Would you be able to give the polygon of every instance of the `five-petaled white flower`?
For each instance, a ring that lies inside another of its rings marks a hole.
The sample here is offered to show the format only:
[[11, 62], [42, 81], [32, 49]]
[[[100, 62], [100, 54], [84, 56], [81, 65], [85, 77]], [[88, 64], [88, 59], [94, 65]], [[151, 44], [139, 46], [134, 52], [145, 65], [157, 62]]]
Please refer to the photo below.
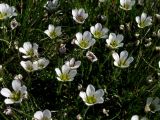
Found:
[[147, 100], [146, 104], [145, 109], [146, 112], [150, 112], [154, 113], [158, 111], [160, 111], [160, 100], [157, 96], [154, 100], [152, 97], [148, 97]]
[[49, 60], [48, 60], [45, 58], [41, 58], [38, 60], [33, 62], [34, 65], [36, 65], [35, 69], [36, 67], [37, 69], [38, 70], [45, 68], [49, 63]]
[[75, 76], [76, 76], [77, 72], [77, 70], [73, 70], [69, 67], [65, 65], [63, 65], [61, 69], [61, 70], [58, 68], [55, 69], [56, 73], [58, 77], [57, 78], [58, 81], [66, 82], [67, 81], [73, 81]]
[[65, 61], [65, 65], [71, 68], [71, 69], [75, 69], [79, 68], [80, 64], [81, 66], [81, 61], [75, 61], [75, 58], [70, 59], [69, 61]]
[[92, 62], [96, 62], [98, 60], [96, 56], [95, 56], [93, 52], [89, 51], [86, 53], [86, 57]]
[[148, 16], [148, 18], [146, 13], [142, 13], [141, 16], [137, 16], [136, 19], [137, 24], [138, 22], [138, 27], [140, 28], [144, 28], [144, 27], [152, 25], [152, 17], [150, 16]]
[[12, 87], [14, 91], [12, 92], [7, 88], [2, 88], [1, 90], [1, 94], [6, 97], [8, 97], [4, 100], [5, 104], [8, 104], [21, 103], [24, 98], [28, 98], [27, 97], [28, 94], [27, 89], [25, 85], [22, 86], [20, 80], [13, 80], [12, 83]]
[[133, 5], [135, 4], [135, 0], [120, 0], [120, 8], [124, 10], [131, 10]]
[[94, 37], [98, 39], [102, 38], [106, 38], [109, 36], [107, 35], [109, 30], [106, 28], [102, 28], [102, 25], [99, 23], [98, 22], [95, 26], [91, 26], [90, 29], [91, 33], [95, 36]]
[[15, 7], [14, 6], [10, 7], [8, 4], [2, 3], [0, 5], [0, 20], [5, 20], [3, 19], [11, 18], [13, 16], [17, 16], [17, 13], [15, 11]]
[[124, 38], [124, 36], [120, 34], [116, 35], [115, 33], [110, 33], [109, 37], [110, 38], [106, 39], [107, 46], [113, 49], [116, 49], [120, 47], [123, 47], [124, 44], [120, 42], [122, 42]]
[[29, 61], [21, 61], [20, 63], [23, 68], [28, 72], [32, 72], [36, 70], [38, 70], [37, 65], [37, 64], [33, 62], [32, 64], [32, 62], [28, 60]]
[[112, 54], [113, 57], [115, 61], [114, 60], [114, 65], [118, 67], [125, 68], [129, 67], [130, 63], [133, 62], [134, 58], [133, 57], [129, 57], [128, 59], [128, 52], [124, 50], [124, 51], [121, 52], [119, 57], [118, 53], [114, 52]]
[[57, 0], [53, 0], [51, 1], [46, 1], [48, 2], [44, 5], [44, 9], [45, 8], [49, 11], [55, 10], [58, 6], [59, 1]]
[[22, 56], [24, 58], [37, 57], [38, 57], [38, 45], [35, 43], [33, 43], [33, 45], [29, 42], [24, 42], [23, 47], [21, 47], [19, 48], [19, 52], [23, 53], [24, 54], [26, 55]]
[[95, 42], [95, 39], [93, 39], [91, 33], [89, 31], [85, 31], [82, 36], [82, 33], [78, 32], [77, 34], [76, 32], [76, 38], [78, 39], [75, 40], [75, 44], [82, 48], [83, 49], [88, 49], [95, 44], [96, 40]]
[[51, 111], [47, 109], [42, 112], [43, 111], [37, 111], [34, 115], [34, 116], [33, 120], [52, 120], [51, 115]]
[[79, 95], [85, 103], [87, 106], [91, 106], [95, 104], [103, 103], [104, 101], [103, 97], [104, 93], [105, 92], [101, 89], [100, 89], [96, 91], [95, 90], [94, 86], [90, 84], [87, 86], [86, 92], [81, 91]]
[[45, 30], [44, 33], [48, 35], [51, 39], [53, 39], [61, 35], [62, 34], [61, 30], [61, 26], [57, 26], [57, 27], [51, 24], [49, 24], [48, 29], [49, 30]]
[[88, 16], [88, 13], [85, 13], [85, 10], [82, 8], [78, 9], [80, 10], [76, 9], [73, 9], [72, 11], [73, 19], [78, 23], [83, 24], [85, 20]]

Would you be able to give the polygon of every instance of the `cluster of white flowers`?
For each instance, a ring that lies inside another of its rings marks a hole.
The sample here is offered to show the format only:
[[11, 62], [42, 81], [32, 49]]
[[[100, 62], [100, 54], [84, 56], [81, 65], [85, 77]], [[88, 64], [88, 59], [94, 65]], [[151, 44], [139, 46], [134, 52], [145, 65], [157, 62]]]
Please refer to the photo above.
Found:
[[24, 46], [19, 48], [19, 52], [23, 53], [24, 54], [26, 55], [22, 56], [22, 57], [26, 59], [27, 58], [31, 58], [35, 60], [31, 61], [29, 60], [25, 61], [21, 61], [20, 63], [23, 68], [28, 72], [31, 72], [45, 68], [49, 63], [49, 62], [50, 61], [45, 58], [39, 58], [38, 51], [38, 45], [35, 43], [33, 43], [33, 46], [30, 42], [26, 42], [22, 45]]

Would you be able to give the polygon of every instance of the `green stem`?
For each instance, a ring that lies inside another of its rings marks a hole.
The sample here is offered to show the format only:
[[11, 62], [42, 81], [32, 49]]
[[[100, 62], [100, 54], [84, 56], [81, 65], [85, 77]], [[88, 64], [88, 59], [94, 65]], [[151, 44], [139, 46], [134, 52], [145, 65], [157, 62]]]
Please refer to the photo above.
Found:
[[85, 111], [83, 115], [84, 119], [85, 119], [87, 111], [88, 111], [90, 107], [88, 106]]

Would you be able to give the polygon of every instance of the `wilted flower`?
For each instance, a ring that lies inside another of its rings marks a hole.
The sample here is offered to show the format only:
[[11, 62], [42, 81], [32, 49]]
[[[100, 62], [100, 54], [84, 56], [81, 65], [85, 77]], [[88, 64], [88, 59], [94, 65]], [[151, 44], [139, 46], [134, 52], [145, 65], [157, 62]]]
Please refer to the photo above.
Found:
[[112, 52], [112, 55], [115, 61], [114, 60], [114, 65], [118, 67], [125, 68], [129, 67], [130, 63], [133, 62], [134, 58], [132, 57], [128, 57], [128, 52], [124, 50], [124, 51], [121, 52], [119, 57], [118, 53], [114, 52], [113, 54]]
[[93, 39], [91, 33], [89, 31], [85, 31], [82, 36], [82, 33], [78, 32], [77, 34], [76, 32], [76, 38], [78, 39], [75, 40], [75, 44], [82, 48], [83, 49], [87, 49], [94, 45], [95, 43], [95, 39]]
[[24, 42], [23, 47], [21, 47], [19, 48], [19, 52], [23, 53], [24, 54], [26, 55], [22, 56], [24, 58], [28, 58], [37, 56], [36, 57], [38, 56], [38, 45], [35, 43], [33, 43], [33, 45], [29, 42]]
[[92, 62], [96, 62], [98, 60], [96, 56], [95, 56], [93, 52], [89, 51], [86, 53], [86, 57]]
[[102, 28], [102, 25], [99, 23], [95, 24], [97, 25], [91, 27], [90, 29], [91, 33], [95, 36], [94, 37], [99, 39], [102, 38], [106, 38], [109, 36], [107, 35], [109, 30], [106, 28]]
[[157, 33], [158, 38], [160, 38], [160, 28]]
[[77, 70], [71, 70], [70, 67], [69, 67], [65, 65], [63, 65], [61, 69], [61, 70], [58, 68], [55, 69], [56, 73], [58, 77], [57, 76], [58, 81], [66, 82], [67, 81], [73, 81], [75, 76], [76, 76], [77, 72]]
[[6, 97], [7, 97], [4, 102], [6, 103], [4, 104], [6, 104], [21, 103], [22, 101], [22, 99], [27, 98], [27, 93], [28, 95], [27, 89], [25, 85], [22, 86], [20, 81], [18, 80], [13, 80], [12, 83], [12, 87], [14, 91], [12, 92], [7, 88], [2, 88], [1, 90], [1, 94]]
[[152, 17], [150, 16], [148, 16], [148, 18], [146, 13], [142, 13], [141, 17], [139, 16], [136, 17], [136, 21], [138, 24], [139, 29], [140, 28], [144, 28], [144, 27], [152, 25]]
[[36, 65], [36, 68], [37, 70], [45, 68], [49, 63], [49, 62], [50, 61], [45, 58], [41, 58], [38, 60], [33, 62], [34, 65]]
[[85, 20], [88, 16], [88, 13], [85, 13], [85, 10], [82, 8], [78, 9], [80, 10], [76, 9], [73, 9], [72, 11], [73, 19], [78, 23], [83, 24]]
[[67, 49], [66, 48], [66, 44], [61, 44], [59, 50], [60, 54], [65, 54]]
[[11, 18], [13, 16], [17, 16], [17, 13], [15, 11], [15, 7], [12, 6], [11, 8], [8, 4], [2, 3], [0, 5], [0, 20], [3, 20], [7, 18]]
[[80, 64], [81, 66], [81, 61], [75, 61], [75, 58], [73, 58], [69, 61], [65, 61], [65, 65], [71, 68], [71, 69], [75, 69], [79, 68]]
[[3, 113], [7, 115], [12, 115], [13, 113], [11, 108], [9, 107], [6, 109], [5, 109]]
[[131, 10], [133, 5], [135, 4], [135, 0], [120, 0], [120, 8], [124, 10]]
[[144, 5], [144, 0], [138, 0], [138, 4], [142, 6]]
[[148, 97], [147, 100], [146, 104], [145, 109], [146, 112], [150, 112], [154, 113], [158, 111], [160, 111], [160, 100], [157, 96], [154, 100], [152, 97]]
[[22, 80], [23, 78], [24, 77], [20, 74], [17, 75], [13, 78], [16, 80]]
[[155, 14], [156, 17], [159, 21], [160, 19], [160, 14]]
[[123, 47], [124, 44], [120, 42], [122, 42], [124, 38], [124, 36], [120, 34], [116, 35], [115, 33], [110, 33], [109, 38], [106, 40], [107, 46], [113, 49], [116, 49], [120, 47]]
[[29, 61], [21, 61], [20, 63], [23, 68], [28, 72], [32, 72], [36, 70], [38, 70], [37, 65], [33, 62], [32, 64], [32, 62], [28, 60]]
[[48, 35], [51, 39], [53, 39], [61, 35], [62, 34], [61, 30], [61, 26], [59, 26], [55, 27], [54, 25], [50, 24], [49, 23], [48, 30], [45, 30], [44, 33]]
[[105, 92], [101, 89], [100, 89], [96, 91], [95, 90], [94, 86], [90, 84], [87, 86], [86, 92], [82, 92], [82, 90], [79, 95], [83, 100], [87, 106], [91, 106], [95, 104], [103, 103], [104, 101], [103, 97], [104, 93]]
[[46, 10], [50, 11], [55, 10], [58, 6], [59, 1], [57, 0], [51, 0], [47, 1], [47, 2], [44, 6], [45, 9], [46, 7]]
[[51, 111], [47, 109], [42, 112], [43, 111], [37, 111], [34, 115], [34, 116], [33, 120], [52, 120], [51, 115]]
[[10, 26], [13, 31], [15, 28], [18, 28], [16, 27], [20, 24], [16, 21], [15, 17], [10, 23]]

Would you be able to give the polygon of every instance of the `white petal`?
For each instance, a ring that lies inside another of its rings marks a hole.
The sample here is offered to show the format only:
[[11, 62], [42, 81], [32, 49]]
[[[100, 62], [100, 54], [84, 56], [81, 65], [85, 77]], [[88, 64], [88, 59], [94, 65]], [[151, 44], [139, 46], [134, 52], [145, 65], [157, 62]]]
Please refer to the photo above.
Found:
[[99, 98], [97, 98], [96, 103], [103, 103], [104, 101], [105, 100], [101, 97]]
[[56, 74], [59, 76], [62, 74], [59, 68], [55, 68]]
[[78, 10], [78, 15], [83, 16], [84, 16], [85, 10], [82, 8]]
[[26, 50], [24, 48], [20, 47], [19, 50], [19, 52], [26, 54], [27, 54]]
[[87, 86], [86, 92], [87, 96], [93, 96], [95, 94], [95, 90], [94, 86], [90, 84], [90, 85]]
[[91, 29], [90, 30], [93, 35], [95, 32], [95, 27], [93, 26], [89, 28]]
[[103, 30], [102, 29], [102, 25], [99, 23], [98, 22], [95, 26], [95, 29], [99, 31]]
[[73, 9], [72, 11], [72, 15], [76, 17], [78, 13], [78, 10], [77, 9]]
[[93, 46], [95, 44], [96, 40], [94, 39], [92, 39], [88, 42], [90, 42], [90, 46]]
[[134, 58], [133, 57], [129, 57], [126, 62], [127, 64], [131, 64], [129, 63], [133, 62]]
[[123, 41], [124, 37], [123, 35], [119, 34], [117, 36], [117, 41], [118, 39], [119, 43]]
[[139, 120], [139, 116], [137, 115], [133, 115], [131, 119], [132, 120]]
[[62, 34], [61, 30], [61, 26], [57, 26], [55, 29], [55, 30], [57, 34], [57, 36], [60, 36]]
[[5, 104], [13, 104], [15, 102], [11, 99], [6, 99], [4, 100]]
[[76, 32], [76, 37], [78, 42], [82, 40], [82, 33], [78, 32], [77, 34]]
[[147, 100], [146, 105], [150, 105], [152, 103], [153, 99], [152, 97], [148, 97]]
[[32, 44], [30, 42], [26, 42], [23, 44], [23, 48], [27, 51], [31, 49], [32, 49]]
[[12, 87], [14, 91], [19, 91], [21, 87], [21, 82], [18, 80], [13, 80], [12, 83]]
[[1, 94], [6, 97], [10, 97], [12, 95], [11, 91], [7, 88], [2, 88], [1, 90]]
[[70, 69], [71, 68], [65, 65], [63, 65], [62, 68], [62, 73], [68, 73]]
[[70, 70], [69, 74], [73, 79], [76, 75], [77, 73], [77, 70]]
[[125, 50], [121, 52], [120, 55], [120, 59], [126, 60], [128, 56], [128, 52]]
[[109, 30], [107, 28], [103, 28], [102, 30], [103, 34], [107, 34]]
[[81, 91], [79, 95], [83, 100], [84, 102], [86, 98], [86, 93]]
[[55, 29], [54, 25], [50, 24], [49, 23], [48, 30], [51, 32], [55, 30]]
[[85, 31], [83, 34], [83, 40], [87, 40], [91, 39], [92, 36], [90, 32], [89, 31]]
[[145, 19], [146, 19], [147, 15], [146, 13], [142, 13], [141, 18], [142, 23]]
[[49, 119], [51, 118], [51, 112], [47, 109], [43, 111], [43, 117], [45, 117]]
[[113, 54], [112, 52], [112, 56], [117, 63], [119, 61], [119, 57], [118, 53], [114, 52]]
[[102, 97], [104, 94], [104, 93], [103, 89], [100, 89], [95, 92], [95, 97], [98, 98]]
[[41, 111], [37, 111], [34, 115], [34, 118], [40, 120], [42, 120], [43, 117], [43, 113]]
[[140, 17], [138, 15], [136, 18], [136, 21], [139, 25], [140, 21]]

